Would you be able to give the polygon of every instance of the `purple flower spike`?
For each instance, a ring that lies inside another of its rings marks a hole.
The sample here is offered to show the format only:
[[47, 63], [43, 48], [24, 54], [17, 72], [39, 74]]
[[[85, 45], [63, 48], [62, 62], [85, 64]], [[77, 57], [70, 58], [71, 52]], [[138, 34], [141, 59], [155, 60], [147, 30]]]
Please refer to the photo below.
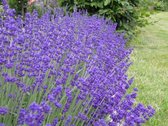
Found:
[[0, 107], [0, 115], [4, 115], [8, 114], [8, 108], [6, 107]]

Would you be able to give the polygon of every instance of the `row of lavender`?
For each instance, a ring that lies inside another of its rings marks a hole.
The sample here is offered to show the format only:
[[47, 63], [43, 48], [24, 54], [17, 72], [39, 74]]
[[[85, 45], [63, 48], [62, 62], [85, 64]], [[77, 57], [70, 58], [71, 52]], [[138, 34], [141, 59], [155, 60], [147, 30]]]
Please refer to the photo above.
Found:
[[139, 103], [135, 103], [137, 88], [130, 95], [126, 92], [132, 83], [132, 79], [129, 80], [126, 74], [128, 68], [130, 64], [129, 57], [131, 50], [125, 48], [126, 41], [122, 34], [116, 33], [116, 25], [108, 21], [106, 21], [95, 16], [89, 17], [85, 14], [76, 13], [64, 15], [60, 10], [56, 10], [54, 14], [46, 13], [40, 19], [35, 11], [33, 14], [27, 13], [24, 20], [20, 17], [16, 17], [13, 10], [9, 9], [8, 5], [5, 0], [3, 0], [4, 10], [1, 14], [0, 23], [0, 126], [20, 126], [24, 125], [31, 126], [92, 126], [90, 125], [99, 126], [115, 126], [119, 125], [128, 126], [140, 125], [148, 120], [155, 112], [151, 106], [145, 107]]

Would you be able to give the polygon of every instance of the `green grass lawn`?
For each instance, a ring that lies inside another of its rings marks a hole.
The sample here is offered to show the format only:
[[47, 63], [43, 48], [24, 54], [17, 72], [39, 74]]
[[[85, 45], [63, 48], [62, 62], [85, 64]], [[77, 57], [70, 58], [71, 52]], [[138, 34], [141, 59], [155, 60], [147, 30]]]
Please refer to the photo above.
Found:
[[131, 58], [134, 64], [130, 67], [129, 74], [130, 75], [135, 77], [134, 85], [133, 83], [132, 87], [138, 87], [139, 90], [137, 100], [138, 101], [147, 105], [150, 104], [155, 108], [156, 112], [155, 116], [146, 123], [145, 126], [168, 126], [168, 12], [163, 12], [152, 15], [150, 21], [153, 22], [153, 23], [141, 29], [141, 32], [139, 36], [138, 34], [138, 38], [130, 43], [134, 48], [134, 52], [132, 54]]

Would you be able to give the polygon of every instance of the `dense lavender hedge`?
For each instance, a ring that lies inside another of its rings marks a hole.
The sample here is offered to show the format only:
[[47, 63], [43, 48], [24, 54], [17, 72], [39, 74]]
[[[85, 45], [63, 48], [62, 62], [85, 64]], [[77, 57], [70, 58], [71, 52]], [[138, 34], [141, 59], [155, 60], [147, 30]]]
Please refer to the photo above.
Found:
[[131, 50], [125, 48], [126, 41], [122, 34], [116, 33], [116, 24], [106, 21], [95, 16], [89, 17], [85, 14], [81, 14], [76, 12], [71, 15], [64, 15], [57, 9], [54, 15], [46, 13], [40, 19], [35, 11], [33, 14], [27, 13], [24, 20], [20, 17], [16, 17], [13, 10], [10, 9], [4, 0], [4, 13], [1, 13], [0, 24], [0, 109], [0, 126], [20, 126], [24, 125], [31, 126], [90, 126], [115, 126], [119, 125], [128, 126], [140, 125], [148, 120], [155, 112], [151, 106], [145, 107], [139, 103], [135, 103], [137, 89], [134, 89], [130, 95], [126, 92], [132, 83], [132, 79], [129, 80], [126, 74], [128, 68], [130, 64], [129, 57]]

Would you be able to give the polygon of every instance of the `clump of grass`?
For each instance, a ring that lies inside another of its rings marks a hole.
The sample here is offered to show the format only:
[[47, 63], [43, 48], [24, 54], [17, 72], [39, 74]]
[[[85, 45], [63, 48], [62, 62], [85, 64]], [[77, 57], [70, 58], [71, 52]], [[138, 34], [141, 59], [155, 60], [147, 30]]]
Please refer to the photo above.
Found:
[[133, 64], [130, 68], [129, 74], [132, 76], [135, 76], [134, 86], [138, 87], [139, 91], [139, 93], [137, 99], [140, 102], [147, 104], [151, 103], [154, 108], [156, 108], [156, 113], [154, 117], [149, 120], [146, 124], [143, 125], [148, 126], [164, 126], [168, 124], [167, 116], [168, 112], [168, 102], [167, 98], [168, 94], [167, 89], [168, 91], [168, 81], [167, 77], [168, 73], [168, 40], [168, 28], [167, 30], [168, 25], [167, 20], [168, 22], [168, 13], [166, 12], [160, 12], [162, 13], [153, 14], [149, 20], [149, 22], [155, 22], [141, 29], [141, 33], [139, 34], [137, 38], [138, 43], [133, 41], [129, 44], [134, 47], [134, 51], [131, 58], [134, 63]]

